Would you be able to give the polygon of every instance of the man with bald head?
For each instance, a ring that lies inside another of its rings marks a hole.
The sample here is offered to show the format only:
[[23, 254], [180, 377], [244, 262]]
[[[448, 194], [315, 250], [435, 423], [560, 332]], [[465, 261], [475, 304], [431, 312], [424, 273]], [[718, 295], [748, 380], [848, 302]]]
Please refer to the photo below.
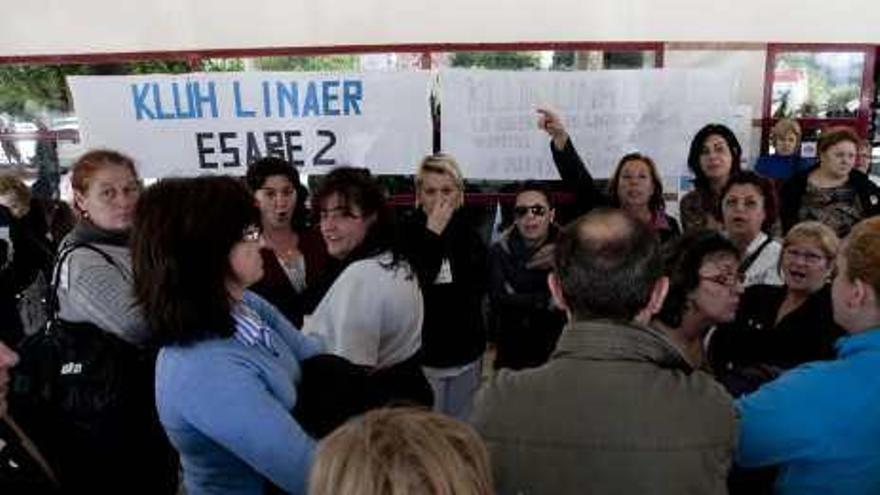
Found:
[[596, 210], [577, 219], [564, 229], [555, 249], [555, 268], [548, 281], [554, 300], [566, 313], [569, 321], [549, 362], [540, 368], [516, 372], [503, 370], [480, 392], [473, 421], [490, 448], [498, 494], [633, 493], [671, 494], [688, 493], [726, 493], [726, 478], [737, 433], [731, 398], [709, 375], [692, 369], [680, 351], [659, 332], [647, 327], [652, 316], [660, 310], [668, 288], [657, 241], [646, 227], [617, 210]]

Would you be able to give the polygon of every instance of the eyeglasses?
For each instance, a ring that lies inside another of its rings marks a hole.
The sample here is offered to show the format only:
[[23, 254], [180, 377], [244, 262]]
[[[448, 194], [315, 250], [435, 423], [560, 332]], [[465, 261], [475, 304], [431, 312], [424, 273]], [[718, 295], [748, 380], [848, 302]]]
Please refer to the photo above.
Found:
[[805, 263], [811, 265], [816, 265], [820, 264], [828, 258], [822, 255], [806, 251], [802, 251], [794, 248], [788, 248], [783, 251], [783, 256], [790, 260], [800, 259]]
[[527, 215], [529, 212], [533, 215], [539, 217], [543, 217], [547, 212], [547, 208], [542, 205], [530, 205], [526, 206], [524, 205], [522, 206], [516, 206], [513, 211], [516, 218], [521, 218]]
[[699, 276], [700, 280], [706, 280], [729, 288], [733, 288], [743, 284], [745, 280], [744, 274], [737, 272], [731, 272], [727, 273], [723, 273], [713, 276], [707, 276], [701, 275]]
[[245, 229], [242, 235], [242, 241], [249, 242], [257, 242], [261, 240], [262, 236], [262, 231], [260, 227], [254, 226], [250, 226]]

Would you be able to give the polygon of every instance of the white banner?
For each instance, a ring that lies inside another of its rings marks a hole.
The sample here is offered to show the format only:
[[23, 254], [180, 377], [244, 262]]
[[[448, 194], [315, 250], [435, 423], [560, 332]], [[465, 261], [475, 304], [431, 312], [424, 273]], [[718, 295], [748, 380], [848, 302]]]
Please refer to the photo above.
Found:
[[206, 173], [243, 174], [246, 164], [262, 156], [272, 155], [282, 157], [294, 163], [306, 173], [323, 173], [339, 165], [364, 166], [379, 174], [411, 173], [421, 156], [432, 152], [432, 134], [429, 102], [431, 75], [428, 71], [390, 73], [196, 73], [176, 75], [116, 76], [74, 76], [68, 78], [85, 149], [100, 147], [116, 149], [134, 157], [143, 177], [188, 176]]
[[466, 177], [498, 179], [559, 179], [552, 161], [547, 133], [537, 127], [537, 107], [549, 108], [559, 113], [577, 149], [595, 177], [610, 177], [618, 160], [626, 153], [638, 151], [653, 158], [664, 176], [687, 175], [686, 160], [691, 138], [705, 123], [716, 122], [732, 127], [746, 152], [751, 128], [749, 108], [737, 105], [734, 98], [738, 82], [735, 75], [711, 70], [671, 69], [628, 71], [574, 72], [475, 71], [450, 69], [440, 72], [442, 148], [456, 156]]

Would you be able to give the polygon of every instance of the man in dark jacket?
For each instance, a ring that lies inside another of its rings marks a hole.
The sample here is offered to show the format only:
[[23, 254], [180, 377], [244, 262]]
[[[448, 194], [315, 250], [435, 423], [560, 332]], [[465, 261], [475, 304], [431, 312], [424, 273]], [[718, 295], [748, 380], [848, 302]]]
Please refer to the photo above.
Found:
[[675, 494], [686, 493], [726, 493], [726, 479], [736, 436], [736, 424], [731, 398], [711, 376], [691, 368], [680, 351], [666, 337], [646, 325], [661, 307], [668, 288], [668, 280], [663, 276], [658, 244], [648, 228], [617, 210], [598, 210], [579, 218], [564, 230], [556, 245], [554, 273], [549, 277], [551, 291], [558, 304], [565, 309], [569, 322], [549, 363], [539, 368], [520, 371], [503, 370], [478, 394], [473, 421], [490, 449], [498, 493], [631, 493]]

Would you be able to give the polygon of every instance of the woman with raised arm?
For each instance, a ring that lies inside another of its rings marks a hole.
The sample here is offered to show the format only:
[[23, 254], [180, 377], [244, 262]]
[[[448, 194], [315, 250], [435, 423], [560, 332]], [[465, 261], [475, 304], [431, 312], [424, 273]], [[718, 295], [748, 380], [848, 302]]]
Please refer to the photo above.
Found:
[[604, 205], [620, 208], [635, 218], [641, 221], [657, 234], [661, 242], [666, 242], [679, 236], [681, 232], [678, 222], [665, 212], [665, 205], [662, 182], [655, 163], [649, 156], [638, 153], [629, 153], [620, 159], [609, 183], [607, 191], [603, 192], [596, 189], [591, 175], [576, 150], [558, 115], [548, 109], [539, 109], [540, 118], [539, 125], [552, 137], [551, 148], [555, 166], [564, 182], [574, 185], [576, 193], [576, 202], [578, 213], [584, 213], [595, 206]]

